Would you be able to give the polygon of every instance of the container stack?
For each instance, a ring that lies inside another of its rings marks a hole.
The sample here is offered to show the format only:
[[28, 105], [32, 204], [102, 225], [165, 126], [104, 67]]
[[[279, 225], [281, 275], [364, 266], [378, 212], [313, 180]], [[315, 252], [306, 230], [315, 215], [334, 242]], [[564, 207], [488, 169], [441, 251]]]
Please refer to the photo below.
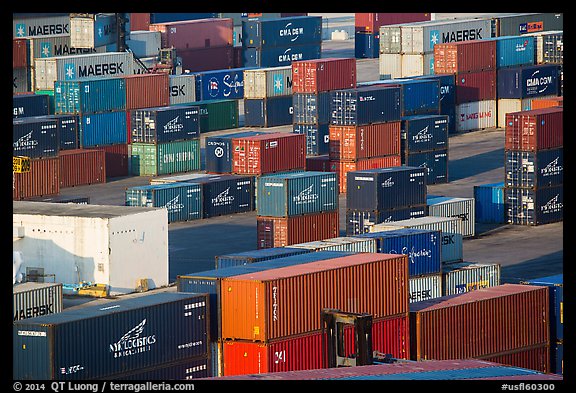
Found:
[[201, 101], [228, 99], [240, 100], [244, 98], [244, 71], [249, 68], [238, 68], [211, 70], [194, 73], [195, 77], [196, 91], [196, 100]]
[[229, 174], [233, 173], [233, 139], [236, 138], [254, 136], [264, 134], [264, 132], [256, 131], [244, 131], [223, 135], [205, 136], [205, 154], [203, 155], [205, 159], [205, 163], [202, 167], [210, 174]]
[[563, 107], [551, 107], [547, 108], [508, 113], [506, 117], [505, 140], [505, 180], [504, 198], [507, 222], [511, 224], [528, 225], [538, 225], [561, 221], [563, 220]]
[[493, 287], [501, 285], [501, 265], [497, 263], [481, 263], [461, 262], [443, 266], [442, 277], [442, 296], [446, 296], [465, 293], [483, 288]]
[[475, 235], [476, 214], [475, 213], [475, 199], [467, 197], [451, 197], [445, 196], [427, 195], [426, 203], [427, 205], [427, 216], [450, 217], [457, 217], [462, 219], [463, 233], [463, 238], [473, 238]]
[[32, 91], [30, 77], [30, 62], [29, 41], [24, 38], [13, 38], [13, 94], [24, 93]]

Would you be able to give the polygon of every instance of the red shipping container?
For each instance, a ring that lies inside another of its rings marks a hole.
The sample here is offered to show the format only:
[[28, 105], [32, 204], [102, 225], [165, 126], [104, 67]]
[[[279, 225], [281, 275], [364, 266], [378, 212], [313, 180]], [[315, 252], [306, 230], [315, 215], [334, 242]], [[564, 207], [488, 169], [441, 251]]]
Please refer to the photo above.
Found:
[[551, 372], [550, 367], [550, 346], [545, 344], [533, 348], [521, 349], [516, 351], [503, 354], [481, 357], [481, 359], [488, 361], [516, 367], [538, 371], [543, 373], [547, 373]]
[[[275, 340], [264, 343], [240, 340], [231, 340], [223, 342], [224, 376], [307, 370], [326, 368], [322, 344], [323, 337], [321, 331], [314, 332]], [[396, 359], [408, 359], [407, 352], [409, 347], [408, 334], [408, 314], [374, 320], [372, 324], [372, 350], [392, 355]], [[354, 344], [354, 329], [347, 325], [344, 329], [345, 351], [345, 356], [353, 356]]]
[[369, 158], [401, 154], [401, 121], [393, 121], [395, 122], [377, 123], [360, 126], [341, 126], [329, 125], [329, 157], [333, 160], [354, 160], [364, 158]]
[[311, 156], [306, 158], [306, 166], [305, 171], [311, 171], [330, 172], [330, 162], [329, 155], [324, 155], [320, 156]]
[[414, 22], [427, 21], [431, 20], [431, 13], [355, 13], [355, 27], [357, 32], [364, 32], [375, 33], [379, 32], [379, 28], [382, 26], [396, 24], [401, 24]]
[[357, 78], [355, 58], [324, 58], [319, 59], [296, 61], [292, 62], [292, 89], [293, 93], [316, 93], [338, 89], [348, 89], [356, 87]]
[[59, 152], [60, 166], [60, 188], [72, 187], [82, 185], [106, 183], [105, 150], [99, 149], [83, 149], [63, 150]]
[[13, 200], [21, 200], [34, 197], [43, 196], [49, 196], [58, 195], [60, 191], [60, 159], [57, 157], [51, 157], [49, 158], [44, 158], [30, 159], [30, 171], [23, 173], [13, 173]]
[[221, 293], [222, 338], [266, 342], [321, 330], [322, 326], [321, 313], [322, 308], [334, 308], [343, 312], [366, 313], [371, 314], [374, 320], [406, 314], [408, 310], [408, 256], [401, 254], [369, 253], [358, 253], [335, 258], [221, 278]]
[[174, 47], [177, 51], [180, 49], [193, 49], [228, 46], [233, 45], [233, 18], [207, 18], [202, 19], [179, 21], [162, 23], [150, 24], [149, 31], [161, 31], [161, 40], [162, 48], [167, 48]]
[[167, 73], [151, 73], [149, 74], [138, 74], [125, 76], [126, 102], [126, 110], [164, 106], [170, 105], [169, 76]]
[[251, 175], [260, 175], [269, 173], [280, 172], [295, 170], [305, 170], [306, 164], [306, 135], [302, 134], [288, 133], [270, 133], [255, 136], [238, 138], [232, 138], [233, 160], [232, 170], [234, 174]]
[[531, 102], [531, 109], [541, 109], [543, 108], [563, 106], [563, 96], [557, 96], [559, 97], [554, 97], [538, 99], [533, 99]]
[[257, 249], [280, 247], [301, 243], [337, 237], [339, 236], [339, 211], [329, 211], [327, 212], [316, 213], [287, 217], [287, 218], [263, 216], [257, 216]]
[[497, 74], [496, 70], [489, 70], [487, 71], [476, 71], [456, 74], [455, 80], [456, 86], [455, 92], [456, 104], [460, 104], [470, 102], [490, 100], [497, 100]]
[[190, 49], [177, 49], [177, 56], [181, 58], [182, 62], [182, 68], [183, 72], [195, 72], [213, 70], [226, 69], [233, 68], [235, 63], [234, 56], [235, 51], [233, 45], [228, 45], [226, 46]]
[[28, 40], [23, 38], [13, 38], [13, 69], [22, 68], [26, 68], [28, 65]]
[[150, 21], [150, 13], [130, 13], [130, 31], [149, 31]]
[[532, 286], [527, 290], [520, 284], [503, 284], [498, 286], [484, 288], [458, 295], [442, 297], [410, 304], [410, 322], [411, 344], [410, 355], [412, 360], [477, 358], [504, 353], [509, 353], [532, 346], [549, 345], [550, 336], [549, 293], [545, 286]]
[[466, 72], [492, 70], [496, 70], [496, 40], [471, 40], [469, 41], [463, 41], [447, 43], [441, 43], [434, 45], [434, 74], [454, 74]]
[[99, 150], [104, 150], [105, 154], [105, 161], [106, 181], [112, 178], [129, 176], [129, 167], [128, 169], [129, 155], [128, 144], [117, 144], [113, 145], [104, 145], [96, 147]]
[[338, 173], [340, 193], [346, 193], [347, 172], [359, 170], [373, 169], [380, 168], [401, 166], [401, 154], [397, 155], [392, 155], [380, 157], [369, 158], [352, 161], [330, 160], [330, 171]]
[[505, 150], [538, 151], [536, 150], [557, 148], [563, 146], [563, 107], [551, 107], [547, 108], [537, 109], [515, 112], [506, 113], [505, 136]]

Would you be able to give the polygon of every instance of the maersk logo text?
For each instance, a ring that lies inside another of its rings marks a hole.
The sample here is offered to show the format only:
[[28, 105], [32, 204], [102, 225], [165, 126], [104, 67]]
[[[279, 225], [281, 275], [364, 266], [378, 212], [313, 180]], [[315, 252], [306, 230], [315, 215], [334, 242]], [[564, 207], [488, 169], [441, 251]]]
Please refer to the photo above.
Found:
[[78, 66], [78, 75], [81, 79], [83, 77], [98, 76], [102, 76], [111, 75], [124, 74], [123, 66], [123, 62], [111, 62], [113, 63], [94, 64], [96, 65]]

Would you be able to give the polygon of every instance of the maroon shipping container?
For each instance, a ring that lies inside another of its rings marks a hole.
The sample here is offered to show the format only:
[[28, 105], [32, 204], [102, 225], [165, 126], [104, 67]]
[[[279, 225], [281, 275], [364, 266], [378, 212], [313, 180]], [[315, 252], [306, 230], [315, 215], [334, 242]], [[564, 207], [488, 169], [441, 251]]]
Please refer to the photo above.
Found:
[[229, 46], [233, 45], [233, 18], [207, 18], [202, 19], [179, 21], [162, 23], [150, 24], [149, 31], [161, 31], [161, 40], [162, 48], [167, 48], [174, 47], [177, 51], [180, 49], [196, 49], [214, 47]]
[[547, 287], [531, 286], [528, 290], [520, 284], [504, 284], [497, 286], [456, 295], [442, 297], [410, 304], [411, 360], [478, 358], [509, 353], [532, 346], [549, 345], [550, 338], [549, 297]]
[[13, 200], [21, 200], [34, 197], [43, 196], [49, 196], [58, 195], [60, 191], [60, 159], [56, 157], [44, 158], [30, 159], [30, 171], [23, 173], [13, 173]]
[[487, 71], [478, 71], [459, 73], [455, 75], [456, 87], [455, 92], [456, 104], [460, 104], [470, 102], [490, 100], [497, 100], [497, 74], [496, 70], [489, 70]]
[[28, 40], [23, 38], [13, 38], [13, 69], [24, 68], [28, 67]]
[[306, 135], [302, 134], [288, 133], [270, 133], [255, 136], [236, 138], [232, 138], [233, 160], [232, 170], [234, 174], [251, 175], [260, 175], [269, 173], [280, 172], [295, 170], [305, 170], [306, 164]]
[[177, 49], [177, 56], [181, 58], [182, 62], [182, 68], [183, 72], [194, 72], [234, 68], [234, 48], [231, 44], [226, 46], [191, 49]]
[[306, 158], [306, 166], [305, 171], [309, 171], [330, 172], [330, 160], [329, 155], [323, 155], [321, 156], [311, 156]]
[[352, 160], [401, 154], [401, 121], [393, 121], [395, 122], [377, 123], [361, 126], [341, 126], [329, 125], [329, 158], [335, 160]]
[[327, 212], [315, 213], [289, 217], [285, 218], [279, 217], [257, 216], [257, 249], [280, 247], [284, 247], [289, 245], [333, 238], [339, 236], [339, 211], [329, 211]]
[[129, 75], [124, 77], [125, 81], [126, 97], [126, 110], [164, 106], [170, 105], [169, 76], [167, 73], [151, 73], [149, 74], [143, 74]]
[[454, 74], [466, 72], [492, 70], [496, 70], [496, 40], [472, 40], [470, 41], [463, 41], [447, 43], [441, 43], [434, 45], [434, 74]]
[[563, 146], [563, 107], [551, 107], [524, 111], [506, 113], [505, 136], [505, 150], [538, 151], [536, 150], [556, 148]]
[[129, 153], [128, 144], [117, 144], [113, 145], [107, 145], [99, 146], [95, 149], [104, 150], [105, 154], [105, 161], [106, 181], [112, 178], [129, 176], [129, 170], [128, 166], [129, 158]]
[[149, 31], [150, 21], [150, 13], [130, 13], [130, 31]]
[[355, 13], [355, 30], [358, 32], [364, 32], [375, 33], [379, 32], [379, 28], [382, 26], [396, 24], [401, 24], [414, 22], [427, 21], [431, 20], [431, 13]]
[[72, 150], [63, 150], [59, 152], [60, 166], [60, 188], [72, 187], [82, 185], [106, 183], [105, 151], [101, 149], [74, 149]]
[[551, 372], [550, 367], [550, 348], [548, 344], [525, 349], [521, 349], [508, 353], [483, 357], [481, 359], [488, 361], [516, 367], [538, 371], [543, 373], [547, 373]]
[[330, 171], [338, 173], [339, 185], [339, 193], [346, 193], [347, 173], [351, 171], [371, 169], [401, 166], [401, 154], [387, 156], [359, 159], [352, 161], [334, 160], [330, 160]]
[[316, 93], [338, 89], [347, 89], [356, 87], [357, 77], [355, 58], [323, 58], [321, 59], [305, 60], [292, 62], [292, 89], [293, 93]]
[[242, 68], [244, 67], [243, 54], [243, 48], [240, 46], [234, 46], [233, 49], [233, 59], [232, 68]]

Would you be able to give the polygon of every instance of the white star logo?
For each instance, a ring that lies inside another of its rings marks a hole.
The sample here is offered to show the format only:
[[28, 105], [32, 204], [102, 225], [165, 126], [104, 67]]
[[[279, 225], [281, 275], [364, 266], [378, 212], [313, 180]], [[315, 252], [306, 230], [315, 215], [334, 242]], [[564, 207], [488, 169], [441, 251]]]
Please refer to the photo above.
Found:
[[275, 91], [281, 91], [282, 89], [282, 80], [279, 78], [275, 80], [274, 87]]
[[98, 32], [99, 37], [102, 37], [103, 32], [102, 34], [102, 28], [100, 28], [99, 27]]
[[16, 35], [19, 37], [24, 37], [25, 33], [25, 26], [21, 24], [19, 24], [18, 26], [17, 24], [17, 28]]
[[69, 65], [66, 69], [66, 77], [69, 79], [73, 79], [74, 74], [73, 67], [74, 66]]
[[431, 42], [433, 45], [437, 44], [439, 39], [438, 34], [437, 32], [433, 32], [432, 34], [431, 32]]
[[50, 57], [50, 44], [46, 43], [44, 44], [43, 45], [41, 51], [42, 57]]

